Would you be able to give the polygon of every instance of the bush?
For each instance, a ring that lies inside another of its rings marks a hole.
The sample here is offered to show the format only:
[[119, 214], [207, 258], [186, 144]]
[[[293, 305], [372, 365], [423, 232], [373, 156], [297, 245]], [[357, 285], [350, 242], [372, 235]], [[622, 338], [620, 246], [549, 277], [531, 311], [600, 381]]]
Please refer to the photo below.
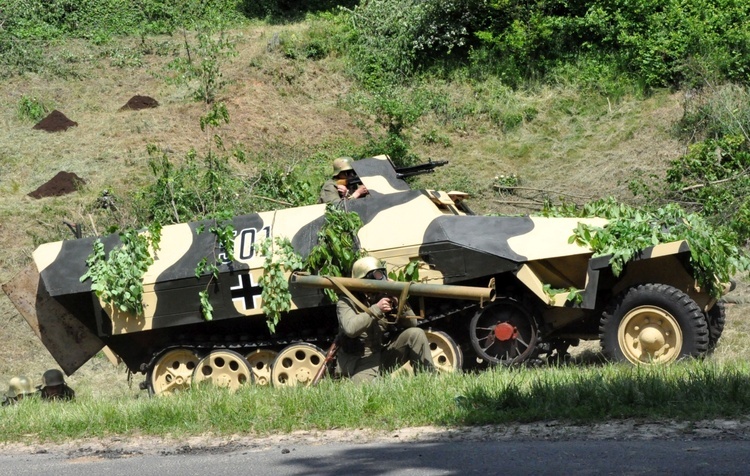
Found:
[[23, 95], [19, 101], [17, 108], [17, 114], [19, 119], [37, 122], [44, 118], [50, 111], [48, 107], [37, 98]]
[[[45, 69], [47, 65], [42, 48], [34, 42], [23, 40], [0, 28], [0, 78], [7, 78], [13, 75], [28, 71], [29, 72], [39, 73]], [[3, 20], [0, 16], [0, 22]]]
[[599, 0], [509, 0], [501, 2], [487, 2], [480, 0], [378, 0], [364, 3], [350, 11], [351, 29], [349, 56], [354, 60], [356, 76], [367, 86], [381, 85], [385, 82], [401, 82], [418, 72], [437, 65], [445, 66], [446, 58], [455, 66], [471, 65], [475, 75], [497, 75], [514, 88], [529, 81], [546, 80], [550, 73], [568, 70], [583, 71], [586, 83], [594, 87], [604, 78], [606, 90], [618, 92], [617, 82], [637, 84], [643, 89], [696, 84], [708, 70], [719, 77], [745, 83], [750, 77], [750, 33], [744, 25], [750, 14], [750, 4], [742, 0]]
[[708, 139], [692, 145], [686, 155], [672, 162], [667, 173], [668, 190], [675, 199], [688, 204], [702, 213], [714, 225], [725, 225], [737, 235], [737, 240], [744, 244], [750, 239], [750, 180], [746, 172], [750, 166], [750, 145], [744, 136], [725, 136], [719, 139]]
[[678, 123], [676, 131], [679, 136], [690, 141], [696, 141], [708, 138], [716, 139], [726, 135], [747, 137], [750, 126], [750, 89], [746, 86], [742, 86], [734, 83], [714, 85], [688, 90], [685, 94], [684, 110], [683, 116]]
[[67, 36], [94, 39], [105, 39], [113, 35], [132, 35], [172, 33], [178, 25], [191, 25], [207, 21], [212, 21], [219, 17], [237, 19], [237, 0], [211, 0], [207, 1], [193, 0], [174, 2], [164, 0], [7, 0], [0, 13], [5, 21], [4, 28], [19, 38], [50, 39]]
[[486, 2], [476, 0], [434, 0], [430, 1], [410, 0], [378, 0], [363, 3], [350, 11], [352, 23], [351, 47], [348, 53], [356, 64], [355, 73], [364, 84], [373, 87], [380, 87], [387, 83], [401, 83], [417, 71], [455, 52], [462, 51], [464, 56], [476, 41], [474, 34], [478, 26], [482, 25], [487, 12]]

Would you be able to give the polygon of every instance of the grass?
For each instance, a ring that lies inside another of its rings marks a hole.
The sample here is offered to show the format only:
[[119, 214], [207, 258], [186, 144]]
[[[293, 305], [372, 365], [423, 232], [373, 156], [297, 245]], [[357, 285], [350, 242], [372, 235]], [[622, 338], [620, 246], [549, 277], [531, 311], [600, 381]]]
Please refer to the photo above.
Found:
[[470, 373], [446, 375], [384, 378], [371, 384], [358, 385], [348, 381], [325, 380], [316, 388], [279, 388], [247, 386], [234, 393], [214, 387], [199, 387], [173, 396], [131, 399], [83, 396], [72, 402], [44, 402], [32, 397], [0, 411], [0, 441], [53, 441], [89, 437], [152, 435], [168, 435], [175, 438], [198, 434], [227, 435], [246, 434], [258, 436], [302, 430], [355, 429], [391, 430], [406, 427], [425, 426], [450, 427], [553, 420], [585, 424], [604, 420], [633, 418], [649, 420], [697, 421], [701, 419], [743, 417], [750, 406], [750, 366], [744, 361], [719, 366], [712, 362], [688, 361], [668, 367], [635, 367], [623, 365], [575, 366], [540, 369], [496, 369], [477, 374]]

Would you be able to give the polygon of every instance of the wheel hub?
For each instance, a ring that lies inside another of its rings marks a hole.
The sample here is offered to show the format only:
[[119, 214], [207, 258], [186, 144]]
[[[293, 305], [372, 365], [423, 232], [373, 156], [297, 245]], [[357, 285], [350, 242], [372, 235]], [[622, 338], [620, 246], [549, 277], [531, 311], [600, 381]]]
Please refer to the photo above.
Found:
[[659, 330], [653, 327], [647, 327], [638, 334], [638, 340], [641, 346], [646, 352], [653, 353], [662, 349], [666, 342], [664, 334]]
[[307, 385], [307, 384], [311, 379], [311, 373], [309, 369], [307, 368], [299, 368], [296, 373], [295, 376], [297, 382], [303, 385]]
[[191, 350], [183, 348], [177, 348], [166, 352], [155, 364], [150, 373], [151, 392], [156, 395], [168, 395], [179, 391], [186, 390], [190, 386], [193, 372], [199, 360], [196, 354]]
[[271, 381], [274, 386], [288, 386], [301, 385], [306, 386], [311, 384], [314, 376], [325, 360], [325, 355], [321, 349], [314, 345], [307, 343], [299, 343], [297, 344], [291, 344], [284, 348], [276, 357], [271, 367]]
[[665, 363], [674, 361], [678, 358], [683, 339], [679, 324], [674, 317], [663, 309], [655, 306], [641, 306], [633, 309], [624, 316], [618, 330], [618, 341], [625, 358], [632, 363]]
[[192, 379], [194, 383], [209, 383], [218, 387], [227, 388], [235, 392], [241, 386], [252, 382], [251, 373], [245, 357], [235, 351], [224, 349], [212, 351], [199, 362], [193, 374]]
[[253, 374], [255, 384], [260, 385], [270, 385], [271, 377], [271, 366], [278, 353], [272, 350], [258, 349], [246, 355], [246, 358]]
[[494, 330], [494, 334], [497, 340], [504, 342], [517, 338], [518, 332], [516, 328], [512, 324], [505, 322], [497, 324]]
[[442, 372], [453, 372], [462, 368], [463, 362], [463, 356], [460, 348], [450, 336], [443, 332], [439, 331], [427, 330], [426, 334], [430, 350], [435, 368]]

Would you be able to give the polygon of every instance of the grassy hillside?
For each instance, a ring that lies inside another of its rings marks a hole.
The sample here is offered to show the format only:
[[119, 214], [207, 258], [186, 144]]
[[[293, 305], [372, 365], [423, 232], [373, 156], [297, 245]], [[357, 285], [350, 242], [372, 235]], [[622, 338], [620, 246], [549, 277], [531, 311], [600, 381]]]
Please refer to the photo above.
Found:
[[[5, 133], [0, 136], [0, 282], [6, 282], [30, 260], [30, 253], [40, 243], [73, 237], [62, 220], [82, 224], [86, 236], [104, 232], [111, 223], [135, 224], [130, 205], [132, 194], [153, 180], [148, 164], [147, 146], [152, 143], [177, 163], [194, 147], [199, 153], [211, 145], [211, 137], [200, 129], [199, 120], [208, 107], [192, 99], [193, 86], [167, 81], [175, 73], [166, 66], [178, 55], [184, 55], [184, 38], [177, 36], [150, 38], [149, 54], [133, 54], [143, 50], [139, 39], [120, 39], [101, 45], [75, 40], [56, 42], [52, 54], [69, 73], [65, 76], [29, 73], [0, 81], [0, 117]], [[653, 174], [663, 175], [670, 161], [684, 154], [687, 147], [670, 133], [683, 112], [683, 92], [657, 91], [647, 97], [624, 96], [618, 99], [585, 94], [570, 86], [545, 86], [516, 93], [488, 80], [478, 83], [436, 81], [430, 85], [431, 95], [457, 110], [494, 106], [489, 112], [459, 115], [452, 122], [428, 113], [404, 130], [418, 158], [448, 159], [451, 163], [417, 182], [416, 186], [463, 190], [473, 195], [472, 205], [476, 212], [518, 214], [538, 210], [544, 197], [578, 203], [610, 195], [626, 201], [634, 199], [627, 190], [628, 180]], [[303, 23], [280, 26], [251, 25], [230, 31], [237, 55], [221, 59], [221, 71], [227, 84], [216, 98], [227, 105], [230, 122], [218, 129], [226, 145], [242, 146], [250, 160], [232, 164], [237, 175], [251, 182], [261, 167], [301, 168], [312, 184], [320, 184], [329, 172], [331, 159], [341, 154], [356, 155], [387, 129], [377, 118], [356, 105], [361, 91], [345, 72], [345, 63], [336, 55], [317, 60], [297, 58], [283, 49], [311, 25]], [[44, 369], [56, 365], [3, 294], [0, 303], [0, 382], [4, 390], [11, 376], [21, 373], [38, 379]], [[104, 392], [136, 393], [135, 388], [127, 389], [124, 368], [113, 369], [103, 357], [91, 360], [71, 381], [83, 395]], [[50, 110], [57, 109], [79, 125], [62, 132], [50, 133], [33, 129], [35, 122], [19, 115], [18, 108], [24, 98], [36, 98]], [[745, 342], [748, 331], [737, 306], [730, 306], [726, 334], [713, 359], [736, 359], [750, 356], [750, 347]], [[87, 182], [76, 193], [36, 200], [27, 195], [61, 171], [73, 172]], [[517, 174], [524, 189], [511, 195], [495, 191], [495, 176]], [[119, 110], [134, 95], [150, 96], [160, 102], [157, 108], [134, 111]], [[530, 111], [511, 127], [491, 113]], [[109, 189], [119, 207], [102, 209], [98, 200]]]

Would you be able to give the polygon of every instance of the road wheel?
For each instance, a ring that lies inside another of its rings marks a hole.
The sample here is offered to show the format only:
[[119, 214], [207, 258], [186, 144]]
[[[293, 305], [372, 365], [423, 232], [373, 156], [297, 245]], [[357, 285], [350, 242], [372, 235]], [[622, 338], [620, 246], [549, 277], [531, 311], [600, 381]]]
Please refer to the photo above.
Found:
[[257, 385], [270, 385], [271, 375], [271, 366], [278, 354], [278, 353], [272, 350], [262, 349], [258, 349], [247, 354], [246, 359], [253, 374], [254, 382]]
[[294, 386], [298, 385], [309, 386], [314, 378], [318, 370], [325, 360], [325, 353], [318, 347], [309, 343], [295, 343], [287, 346], [279, 352], [271, 367], [271, 379], [272, 385], [276, 387], [283, 386]]
[[433, 362], [437, 371], [449, 373], [461, 370], [463, 365], [463, 355], [461, 350], [452, 337], [445, 332], [429, 330], [425, 332], [431, 352]]
[[243, 356], [237, 352], [230, 350], [223, 349], [212, 351], [198, 362], [193, 374], [193, 383], [198, 384], [205, 382], [219, 387], [228, 388], [235, 391], [244, 385], [252, 383], [252, 374], [247, 362]]
[[[438, 372], [445, 373], [451, 373], [461, 370], [463, 365], [463, 354], [461, 349], [450, 335], [442, 331], [425, 330], [425, 334], [427, 338], [434, 366]], [[404, 375], [414, 375], [414, 371], [410, 362], [407, 362], [392, 373], [393, 377]]]
[[705, 315], [708, 326], [709, 336], [708, 349], [711, 353], [716, 347], [725, 327], [726, 315], [726, 306], [724, 301], [718, 301]]
[[470, 334], [472, 346], [478, 357], [492, 364], [513, 365], [523, 362], [535, 354], [538, 335], [537, 325], [530, 311], [523, 305], [514, 299], [507, 298], [496, 301], [478, 312], [472, 319], [470, 323]]
[[606, 356], [615, 361], [626, 361], [635, 364], [669, 363], [688, 356], [697, 357], [702, 356], [707, 352], [709, 339], [708, 328], [705, 317], [696, 303], [685, 293], [671, 286], [663, 284], [645, 284], [632, 287], [619, 295], [603, 315], [600, 322], [600, 338], [603, 351]]
[[152, 395], [170, 395], [176, 392], [188, 389], [191, 384], [193, 372], [199, 361], [198, 357], [192, 350], [181, 348], [167, 350], [156, 362], [151, 370], [148, 381], [150, 386], [149, 390]]

